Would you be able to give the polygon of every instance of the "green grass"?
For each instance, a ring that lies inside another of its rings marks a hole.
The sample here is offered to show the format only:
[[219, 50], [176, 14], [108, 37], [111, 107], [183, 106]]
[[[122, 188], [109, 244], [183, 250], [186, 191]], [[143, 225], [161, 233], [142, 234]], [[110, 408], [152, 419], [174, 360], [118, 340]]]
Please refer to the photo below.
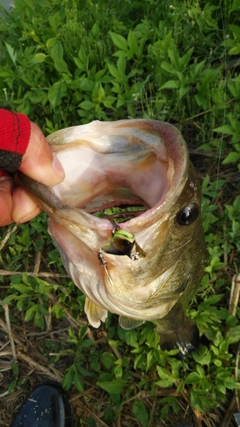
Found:
[[[239, 369], [237, 362], [240, 336], [239, 321], [239, 307], [234, 311], [228, 310], [232, 278], [239, 270], [240, 230], [240, 183], [239, 179], [240, 139], [240, 80], [239, 69], [240, 35], [239, 0], [203, 1], [139, 1], [43, 0], [15, 0], [15, 8], [0, 21], [0, 105], [28, 115], [39, 124], [46, 134], [64, 127], [89, 122], [94, 119], [113, 120], [142, 117], [168, 121], [176, 125], [182, 132], [189, 146], [191, 158], [198, 171], [202, 186], [203, 222], [209, 256], [202, 281], [187, 314], [197, 322], [203, 340], [198, 350], [182, 362], [177, 359], [175, 351], [167, 353], [159, 350], [159, 339], [150, 323], [131, 331], [124, 331], [118, 325], [117, 317], [110, 314], [105, 325], [99, 330], [90, 330], [85, 326], [84, 297], [67, 276], [61, 264], [60, 256], [48, 237], [46, 217], [43, 213], [28, 224], [18, 226], [11, 235], [12, 225], [0, 230], [1, 241], [0, 266], [1, 295], [0, 318], [5, 325], [8, 313], [14, 337], [18, 334], [15, 343], [22, 352], [18, 353], [18, 363], [11, 364], [11, 351], [6, 361], [9, 365], [2, 390], [11, 393], [40, 378], [28, 368], [35, 361], [39, 362], [38, 370], [44, 372], [43, 366], [47, 366], [48, 374], [62, 379], [64, 387], [71, 391], [71, 397], [78, 392], [83, 396], [75, 402], [76, 426], [174, 426], [180, 422], [206, 427], [220, 425], [230, 404], [236, 409]], [[21, 354], [28, 354], [22, 343], [30, 347], [29, 360]]]

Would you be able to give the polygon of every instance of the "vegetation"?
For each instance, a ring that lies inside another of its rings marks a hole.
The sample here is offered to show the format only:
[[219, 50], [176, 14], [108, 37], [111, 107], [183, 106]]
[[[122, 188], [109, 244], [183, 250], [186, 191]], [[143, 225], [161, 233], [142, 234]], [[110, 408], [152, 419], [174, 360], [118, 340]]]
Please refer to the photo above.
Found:
[[87, 123], [95, 119], [110, 120], [141, 117], [169, 121], [181, 130], [189, 146], [191, 158], [198, 171], [202, 184], [203, 221], [209, 255], [203, 279], [187, 314], [197, 322], [202, 340], [199, 349], [184, 360], [177, 359], [177, 351], [166, 352], [159, 349], [159, 339], [150, 322], [132, 331], [124, 331], [118, 324], [117, 316], [110, 315], [100, 330], [89, 330], [83, 310], [84, 297], [69, 279], [62, 266], [59, 254], [48, 237], [46, 215], [42, 214], [27, 224], [2, 228], [0, 232], [0, 279], [1, 283], [0, 328], [0, 354], [4, 360], [2, 391], [4, 406], [4, 421], [10, 404], [9, 395], [40, 380], [51, 377], [62, 381], [64, 387], [71, 391], [77, 426], [174, 426], [181, 423], [206, 427], [225, 426], [238, 401], [238, 364], [240, 332], [237, 292], [231, 291], [233, 275], [238, 274], [240, 242], [240, 73], [240, 16], [240, 0], [163, 0], [113, 0], [15, 0], [13, 10], [0, 18], [0, 106], [25, 113], [47, 133], [72, 125]]

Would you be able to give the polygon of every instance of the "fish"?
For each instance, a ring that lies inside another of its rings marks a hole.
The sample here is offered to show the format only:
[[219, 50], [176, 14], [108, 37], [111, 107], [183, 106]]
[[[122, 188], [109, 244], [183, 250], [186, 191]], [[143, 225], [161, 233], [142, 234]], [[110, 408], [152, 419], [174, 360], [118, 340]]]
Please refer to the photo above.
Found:
[[201, 191], [197, 174], [190, 160], [187, 145], [180, 131], [173, 124], [149, 119], [127, 119], [109, 122], [94, 121], [90, 123], [61, 129], [49, 135], [47, 141], [63, 166], [65, 173], [63, 182], [52, 187], [44, 185], [18, 172], [19, 182], [49, 217], [48, 230], [60, 252], [64, 266], [74, 282], [86, 296], [84, 309], [90, 325], [97, 328], [106, 320], [109, 312], [118, 315], [120, 326], [127, 330], [138, 326], [145, 322], [152, 322], [160, 338], [161, 349], [177, 349], [183, 358], [199, 344], [198, 330], [194, 321], [186, 316], [186, 311], [198, 288], [203, 272], [206, 253], [201, 215]]

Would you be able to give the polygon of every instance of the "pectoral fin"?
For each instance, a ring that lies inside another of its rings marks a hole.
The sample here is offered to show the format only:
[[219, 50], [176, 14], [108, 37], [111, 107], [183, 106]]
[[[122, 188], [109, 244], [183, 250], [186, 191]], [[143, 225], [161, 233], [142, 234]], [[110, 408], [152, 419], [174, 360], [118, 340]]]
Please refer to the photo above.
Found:
[[100, 321], [105, 322], [106, 318], [107, 318], [108, 312], [107, 310], [95, 304], [86, 297], [84, 310], [87, 316], [89, 322], [93, 327], [98, 328], [102, 322]]
[[138, 319], [134, 319], [122, 316], [119, 316], [119, 323], [122, 328], [126, 330], [129, 330], [139, 326], [144, 323], [145, 323], [145, 321]]

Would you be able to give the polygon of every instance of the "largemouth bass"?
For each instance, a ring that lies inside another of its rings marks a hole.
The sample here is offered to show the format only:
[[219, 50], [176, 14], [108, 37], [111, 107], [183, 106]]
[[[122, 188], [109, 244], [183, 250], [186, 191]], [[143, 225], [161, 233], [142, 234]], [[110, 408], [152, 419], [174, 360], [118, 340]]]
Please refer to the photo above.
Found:
[[[193, 321], [185, 318], [185, 311], [196, 290], [202, 275], [205, 256], [205, 249], [200, 208], [200, 190], [196, 173], [189, 160], [186, 143], [177, 128], [169, 124], [153, 120], [140, 119], [111, 122], [95, 121], [86, 125], [75, 126], [60, 130], [46, 137], [48, 141], [64, 168], [66, 176], [62, 183], [49, 188], [19, 173], [21, 184], [49, 217], [49, 232], [60, 251], [64, 265], [74, 282], [86, 295], [85, 310], [89, 323], [96, 328], [106, 320], [108, 311], [118, 314], [120, 325], [127, 330], [146, 321], [152, 321], [160, 335], [160, 343], [163, 348], [179, 348], [182, 356], [194, 348], [197, 329]], [[122, 206], [124, 214], [108, 209]], [[100, 212], [102, 217], [94, 216]]]

